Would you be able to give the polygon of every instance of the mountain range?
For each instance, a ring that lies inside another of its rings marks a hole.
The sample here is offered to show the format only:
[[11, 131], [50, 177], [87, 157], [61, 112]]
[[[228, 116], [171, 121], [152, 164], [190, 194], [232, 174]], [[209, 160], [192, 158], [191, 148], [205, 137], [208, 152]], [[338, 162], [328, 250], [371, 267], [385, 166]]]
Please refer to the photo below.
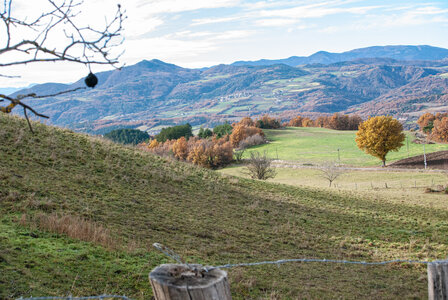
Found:
[[[292, 57], [280, 60], [263, 60], [251, 62], [236, 62], [230, 65], [220, 65], [204, 69], [188, 69], [154, 59], [149, 61], [145, 60], [123, 69], [98, 73], [99, 83], [97, 87], [51, 98], [25, 101], [39, 112], [49, 115], [51, 123], [85, 132], [101, 134], [116, 128], [138, 128], [153, 133], [167, 126], [188, 122], [194, 126], [212, 126], [226, 120], [233, 121], [245, 116], [255, 116], [266, 113], [286, 119], [298, 114], [311, 116], [324, 113], [357, 113], [364, 117], [379, 114], [391, 114], [401, 119], [407, 126], [411, 126], [422, 111], [435, 111], [448, 109], [448, 49], [425, 46], [376, 46], [339, 53], [318, 52], [308, 57]], [[83, 78], [72, 84], [49, 83], [37, 85], [14, 93], [14, 95], [27, 93], [48, 94], [83, 86]]]

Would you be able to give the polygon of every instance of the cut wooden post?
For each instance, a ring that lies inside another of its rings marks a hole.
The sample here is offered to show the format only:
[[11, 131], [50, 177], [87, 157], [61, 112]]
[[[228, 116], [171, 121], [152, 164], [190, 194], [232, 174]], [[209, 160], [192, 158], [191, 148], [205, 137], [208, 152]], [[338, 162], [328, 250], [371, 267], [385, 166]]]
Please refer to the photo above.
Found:
[[444, 300], [448, 299], [448, 261], [441, 262], [436, 262], [427, 264], [428, 282], [428, 300]]
[[[186, 266], [181, 264], [164, 264], [157, 267], [148, 275], [153, 289], [154, 296], [156, 300], [182, 300], [186, 299], [193, 300], [231, 300], [230, 285], [229, 285], [226, 272], [219, 269], [214, 269], [207, 272], [195, 272]], [[200, 268], [202, 266], [193, 264], [192, 267]]]

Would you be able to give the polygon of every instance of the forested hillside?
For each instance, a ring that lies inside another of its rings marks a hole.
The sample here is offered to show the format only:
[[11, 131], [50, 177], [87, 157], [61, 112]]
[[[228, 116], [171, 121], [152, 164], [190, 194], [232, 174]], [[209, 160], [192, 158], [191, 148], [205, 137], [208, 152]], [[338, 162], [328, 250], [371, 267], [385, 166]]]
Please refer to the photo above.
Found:
[[[301, 113], [312, 115], [339, 112], [357, 113], [363, 116], [379, 114], [390, 114], [411, 122], [425, 109], [441, 109], [448, 105], [448, 60], [428, 60], [412, 61], [408, 59], [441, 59], [444, 49], [426, 47], [420, 48], [402, 46], [397, 48], [376, 48], [372, 50], [354, 51], [355, 55], [340, 56], [349, 61], [337, 62], [323, 60], [319, 63], [296, 65], [292, 66], [275, 61], [271, 64], [251, 65], [221, 65], [204, 69], [187, 69], [157, 60], [146, 61], [114, 71], [98, 73], [99, 83], [94, 90], [84, 90], [51, 98], [26, 101], [40, 112], [49, 115], [52, 124], [92, 133], [103, 134], [117, 128], [137, 128], [154, 134], [164, 127], [188, 122], [195, 128], [200, 126], [211, 127], [226, 120], [233, 121], [245, 116], [261, 115], [267, 113], [287, 119]], [[83, 85], [83, 79], [71, 85], [51, 83], [35, 86], [17, 93], [50, 94]], [[435, 55], [423, 54], [429, 51]], [[368, 56], [377, 54], [380, 58]], [[398, 57], [404, 60], [394, 60]]]

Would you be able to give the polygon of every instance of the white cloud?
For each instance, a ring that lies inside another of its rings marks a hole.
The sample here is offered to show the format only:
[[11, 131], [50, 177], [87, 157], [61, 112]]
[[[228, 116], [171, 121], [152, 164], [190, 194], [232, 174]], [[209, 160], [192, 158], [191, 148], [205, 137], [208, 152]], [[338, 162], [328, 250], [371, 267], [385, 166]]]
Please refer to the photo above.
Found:
[[175, 34], [171, 34], [159, 37], [125, 41], [127, 51], [124, 58], [130, 65], [144, 59], [150, 59], [155, 58], [178, 64], [185, 61], [195, 61], [189, 65], [199, 66], [196, 62], [196, 57], [200, 60], [202, 55], [219, 49], [222, 43], [232, 40], [237, 40], [249, 36], [253, 32], [245, 30], [233, 30], [235, 31], [213, 32], [194, 32], [186, 31]]
[[215, 18], [210, 18], [194, 19], [192, 23], [192, 26], [204, 25], [209, 24], [214, 24], [218, 23], [231, 22], [240, 19], [244, 18], [240, 16], [232, 16], [234, 17]]
[[281, 27], [289, 25], [294, 24], [300, 21], [300, 20], [289, 18], [270, 18], [266, 19], [260, 19], [255, 21], [254, 23], [256, 26], [271, 27]]
[[125, 31], [124, 33], [127, 39], [138, 39], [142, 35], [154, 31], [158, 27], [165, 23], [161, 18], [155, 17], [142, 18], [140, 17], [134, 17], [130, 16], [132, 17], [126, 22], [125, 27]]
[[350, 7], [331, 7], [333, 2], [324, 2], [316, 4], [299, 6], [281, 9], [267, 10], [261, 10], [258, 14], [262, 17], [273, 17], [292, 18], [296, 19], [311, 18], [319, 18], [334, 14], [348, 13], [353, 14], [365, 14], [369, 11], [380, 7], [378, 6]]
[[357, 29], [386, 28], [401, 27], [414, 26], [428, 24], [434, 24], [439, 23], [444, 24], [448, 23], [448, 9], [442, 9], [431, 6], [427, 6], [425, 7], [411, 8], [403, 12], [386, 15], [369, 15], [362, 21], [357, 24]]
[[208, 1], [200, 0], [154, 0], [150, 1], [144, 0], [139, 3], [138, 8], [144, 10], [146, 8], [149, 14], [173, 13], [198, 10], [200, 9], [215, 8], [230, 7], [237, 6], [240, 2], [240, 0], [206, 0]]

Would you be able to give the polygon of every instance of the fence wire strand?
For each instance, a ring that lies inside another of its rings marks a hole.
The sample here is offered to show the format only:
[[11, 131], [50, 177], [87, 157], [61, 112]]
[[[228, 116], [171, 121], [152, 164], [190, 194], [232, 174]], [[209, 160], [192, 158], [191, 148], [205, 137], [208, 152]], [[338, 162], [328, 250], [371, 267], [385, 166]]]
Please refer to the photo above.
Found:
[[[245, 267], [265, 265], [279, 265], [287, 263], [300, 262], [306, 263], [310, 262], [327, 263], [349, 264], [360, 265], [383, 265], [396, 263], [419, 264], [426, 264], [424, 265], [439, 263], [448, 263], [448, 260], [423, 261], [417, 260], [405, 260], [401, 259], [382, 261], [377, 262], [355, 261], [328, 259], [319, 259], [300, 258], [296, 259], [284, 259], [273, 261], [265, 261], [246, 263], [241, 263], [229, 264], [214, 266], [206, 266], [201, 269], [207, 272], [217, 269], [225, 269], [237, 267]], [[17, 300], [76, 300], [99, 299], [112, 299], [133, 300], [125, 296], [115, 295], [101, 295], [97, 296], [75, 297], [70, 296], [66, 297], [41, 297], [21, 298], [17, 298]], [[197, 268], [189, 265], [175, 252], [171, 249], [159, 243], [154, 243], [153, 246], [158, 250], [174, 260], [178, 263], [184, 265], [193, 270], [197, 270]]]
[[132, 300], [132, 299], [125, 296], [115, 295], [108, 295], [107, 294], [103, 295], [94, 296], [76, 297], [69, 296], [63, 297], [36, 297], [26, 298], [20, 297], [22, 298], [17, 298], [17, 300], [77, 300], [98, 299], [117, 299], [128, 300]]
[[[216, 269], [220, 269], [238, 267], [258, 266], [263, 265], [279, 265], [287, 263], [300, 262], [308, 262], [331, 263], [347, 264], [366, 265], [383, 265], [397, 263], [420, 264], [444, 263], [448, 263], [447, 260], [426, 261], [412, 260], [406, 260], [400, 259], [384, 261], [375, 262], [357, 261], [339, 260], [331, 259], [319, 259], [299, 258], [297, 259], [284, 259], [273, 261], [266, 261], [247, 263], [242, 263], [228, 264], [216, 266], [207, 266], [202, 268], [207, 272]], [[161, 252], [179, 262], [180, 261], [176, 258], [180, 257], [172, 250], [167, 247], [160, 244], [156, 243], [152, 245]], [[161, 251], [162, 247], [165, 251]]]

